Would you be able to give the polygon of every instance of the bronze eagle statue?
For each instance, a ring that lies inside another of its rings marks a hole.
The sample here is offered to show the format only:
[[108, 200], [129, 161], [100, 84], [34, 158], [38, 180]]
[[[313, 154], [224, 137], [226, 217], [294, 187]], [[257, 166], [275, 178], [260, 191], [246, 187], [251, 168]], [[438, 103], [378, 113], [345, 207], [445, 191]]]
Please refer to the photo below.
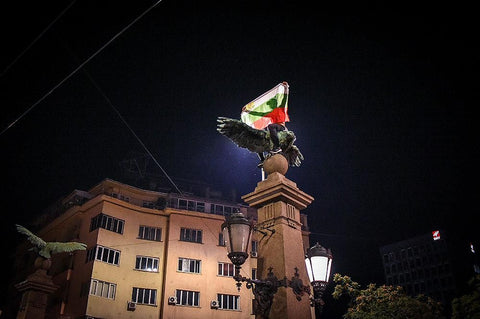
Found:
[[47, 242], [40, 238], [24, 227], [20, 225], [16, 224], [17, 231], [22, 234], [26, 235], [28, 240], [35, 246], [31, 250], [35, 251], [41, 256], [47, 259], [50, 259], [52, 254], [60, 253], [65, 252], [70, 252], [78, 250], [86, 250], [87, 245], [83, 243], [73, 242]]
[[[239, 120], [223, 117], [217, 117], [217, 131], [231, 140], [240, 147], [245, 148], [252, 152], [259, 154], [267, 153], [267, 157], [276, 153], [274, 143], [269, 130], [261, 130], [253, 128]], [[280, 153], [287, 159], [289, 166], [299, 167], [304, 158], [298, 147], [294, 145], [296, 138], [295, 133], [286, 129], [285, 130], [277, 132], [278, 142], [281, 151]]]

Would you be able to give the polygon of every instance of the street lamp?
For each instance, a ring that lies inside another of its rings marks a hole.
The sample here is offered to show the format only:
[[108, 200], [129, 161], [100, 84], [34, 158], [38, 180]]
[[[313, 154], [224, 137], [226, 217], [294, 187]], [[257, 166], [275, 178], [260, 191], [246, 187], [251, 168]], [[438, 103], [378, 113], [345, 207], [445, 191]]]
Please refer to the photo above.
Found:
[[[252, 230], [259, 232], [266, 236], [269, 234], [252, 226], [254, 224], [247, 220], [242, 213], [235, 213], [227, 217], [221, 227], [228, 253], [229, 258], [235, 266], [235, 273], [233, 278], [237, 281], [236, 285], [239, 291], [243, 281], [246, 282], [247, 289], [252, 289], [255, 299], [254, 313], [261, 318], [268, 318], [274, 296], [280, 287], [291, 287], [298, 301], [305, 293], [310, 294], [310, 286], [304, 286], [302, 281], [299, 277], [298, 268], [295, 268], [295, 273], [290, 281], [285, 277], [280, 280], [274, 275], [272, 266], [268, 268], [267, 278], [263, 279], [252, 279], [241, 276], [240, 271], [241, 267], [245, 262], [248, 257], [248, 245], [250, 241]], [[270, 231], [270, 236], [274, 235], [276, 230], [266, 229]]]
[[322, 300], [322, 296], [325, 290], [329, 280], [333, 256], [330, 250], [323, 247], [317, 242], [315, 245], [308, 249], [305, 258], [305, 260], [308, 276], [314, 291], [314, 297], [311, 304], [321, 311], [325, 301]]
[[252, 222], [246, 219], [242, 213], [232, 213], [221, 226], [229, 258], [235, 266], [235, 273], [237, 273], [248, 257], [248, 245], [250, 241], [251, 234], [253, 226]]

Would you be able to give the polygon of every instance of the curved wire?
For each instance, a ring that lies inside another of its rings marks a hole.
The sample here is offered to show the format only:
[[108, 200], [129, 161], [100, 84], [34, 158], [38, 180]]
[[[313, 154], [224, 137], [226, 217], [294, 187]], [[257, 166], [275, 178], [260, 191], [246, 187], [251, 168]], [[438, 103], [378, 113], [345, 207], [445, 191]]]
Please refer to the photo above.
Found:
[[147, 13], [163, 0], [159, 0], [140, 15], [114, 36], [110, 40], [83, 62], [75, 69], [61, 81], [56, 85], [36, 102], [31, 106], [16, 119], [0, 132], [0, 136], [18, 122], [22, 118], [47, 97], [71, 77], [79, 71], [80, 69], [97, 55], [124, 32]]
[[6, 67], [0, 76], [1, 77], [3, 77], [14, 64], [32, 47], [50, 28], [72, 5], [77, 1], [75, 0], [73, 0], [53, 21], [29, 44], [7, 67]]

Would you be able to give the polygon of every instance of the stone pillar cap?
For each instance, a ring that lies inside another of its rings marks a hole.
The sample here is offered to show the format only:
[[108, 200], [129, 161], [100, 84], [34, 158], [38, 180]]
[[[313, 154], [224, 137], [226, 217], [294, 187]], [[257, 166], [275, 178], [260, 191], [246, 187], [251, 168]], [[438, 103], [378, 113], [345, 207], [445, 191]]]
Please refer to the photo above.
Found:
[[254, 192], [242, 196], [242, 199], [251, 206], [257, 208], [276, 201], [282, 200], [294, 206], [300, 210], [305, 209], [314, 199], [313, 197], [300, 190], [294, 182], [288, 179], [283, 175], [277, 172], [272, 172], [265, 180], [258, 183]]

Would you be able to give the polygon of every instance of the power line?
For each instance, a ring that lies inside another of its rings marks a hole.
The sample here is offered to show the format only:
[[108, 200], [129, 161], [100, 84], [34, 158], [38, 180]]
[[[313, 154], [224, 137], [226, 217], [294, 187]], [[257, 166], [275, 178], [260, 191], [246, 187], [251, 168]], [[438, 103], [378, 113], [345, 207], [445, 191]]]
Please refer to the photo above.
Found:
[[126, 126], [144, 149], [153, 160], [170, 182], [175, 188], [179, 194], [183, 194], [167, 173], [149, 150], [129, 125], [118, 110], [90, 75], [84, 68], [83, 71], [91, 82], [99, 92], [105, 100], [112, 108], [121, 120]]
[[66, 11], [77, 1], [75, 0], [73, 0], [53, 21], [29, 44], [7, 67], [6, 67], [0, 76], [1, 77], [3, 77], [14, 64], [32, 47], [50, 28], [59, 18], [63, 16]]
[[160, 3], [163, 0], [159, 0], [150, 7], [119, 32], [113, 37], [105, 44], [88, 58], [82, 63], [74, 70], [56, 85], [23, 113], [15, 120], [4, 129], [0, 133], [0, 137], [4, 133], [14, 125], [22, 118], [47, 97], [71, 77], [75, 74], [85, 65], [117, 38], [147, 13]]

